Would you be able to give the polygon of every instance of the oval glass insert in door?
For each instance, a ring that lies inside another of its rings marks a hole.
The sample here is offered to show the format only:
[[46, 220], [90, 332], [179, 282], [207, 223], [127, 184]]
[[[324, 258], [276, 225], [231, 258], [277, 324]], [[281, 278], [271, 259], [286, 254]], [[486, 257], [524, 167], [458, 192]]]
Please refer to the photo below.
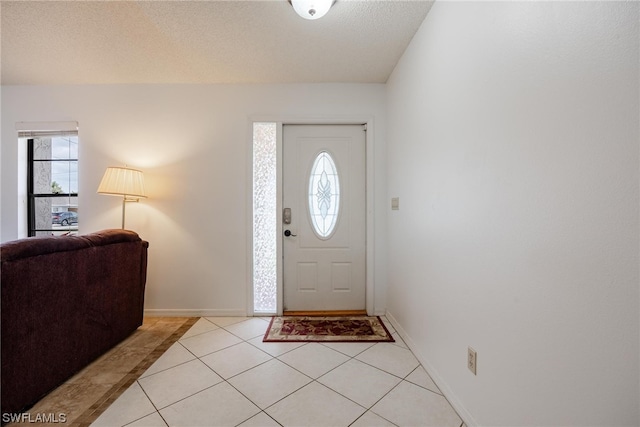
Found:
[[331, 155], [326, 151], [322, 151], [317, 155], [312, 167], [309, 179], [308, 206], [312, 225], [316, 234], [322, 239], [328, 239], [334, 230], [338, 220], [340, 205], [340, 186], [338, 173], [336, 165]]

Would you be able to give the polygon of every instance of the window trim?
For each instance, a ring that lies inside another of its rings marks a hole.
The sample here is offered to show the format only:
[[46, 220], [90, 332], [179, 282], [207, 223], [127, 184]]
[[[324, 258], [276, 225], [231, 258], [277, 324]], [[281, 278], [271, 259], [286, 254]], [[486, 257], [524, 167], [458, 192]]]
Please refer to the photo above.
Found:
[[[75, 136], [77, 139], [77, 132], [62, 132], [50, 132], [44, 133], [34, 132], [27, 136], [26, 135], [27, 147], [27, 237], [34, 237], [39, 232], [51, 232], [60, 231], [52, 227], [48, 229], [38, 229], [35, 227], [36, 211], [35, 207], [36, 199], [41, 198], [63, 198], [78, 197], [78, 192], [72, 193], [34, 193], [34, 166], [36, 162], [74, 162], [78, 163], [78, 158], [56, 159], [35, 159], [34, 150], [34, 140], [37, 138], [47, 138]], [[70, 227], [64, 231], [78, 232], [78, 225], [74, 227]]]

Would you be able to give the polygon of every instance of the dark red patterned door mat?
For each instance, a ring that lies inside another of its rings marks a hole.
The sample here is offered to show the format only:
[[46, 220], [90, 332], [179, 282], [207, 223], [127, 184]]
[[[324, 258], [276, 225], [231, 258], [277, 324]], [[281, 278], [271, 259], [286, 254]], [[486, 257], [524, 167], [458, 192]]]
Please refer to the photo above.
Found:
[[283, 316], [285, 317], [273, 317], [264, 337], [263, 342], [298, 342], [302, 341], [311, 342], [394, 342], [393, 338], [380, 318], [371, 316], [328, 317]]

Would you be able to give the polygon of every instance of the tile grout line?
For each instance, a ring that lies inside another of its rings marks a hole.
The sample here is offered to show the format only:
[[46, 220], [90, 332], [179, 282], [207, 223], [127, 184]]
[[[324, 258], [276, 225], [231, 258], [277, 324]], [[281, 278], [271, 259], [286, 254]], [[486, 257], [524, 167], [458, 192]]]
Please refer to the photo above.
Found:
[[[222, 381], [205, 388], [194, 393], [184, 397], [162, 408], [161, 409], [165, 409], [175, 404], [184, 400], [192, 397], [209, 389], [219, 385], [223, 383], [227, 384], [235, 390], [246, 399], [250, 402], [257, 408], [258, 408], [259, 412], [244, 420], [239, 424], [241, 424], [258, 415], [259, 413], [264, 412], [266, 416], [270, 418], [279, 425], [282, 425], [271, 417], [265, 410], [281, 400], [281, 399], [265, 408], [261, 408], [257, 403], [252, 400], [247, 396], [240, 390], [239, 390], [231, 383], [228, 380], [257, 367], [276, 359], [282, 363], [277, 357], [270, 354], [260, 349], [255, 346], [251, 346], [268, 355], [271, 359], [260, 363], [257, 365], [244, 371], [234, 375], [228, 378], [223, 377], [210, 366], [200, 359], [216, 352], [225, 350], [243, 343], [252, 344], [248, 342], [249, 341], [239, 337], [242, 341], [242, 342], [226, 347], [220, 349], [210, 353], [208, 353], [200, 357], [196, 355], [180, 343], [180, 345], [192, 354], [196, 358], [190, 361], [198, 360], [214, 373], [220, 377]], [[151, 401], [145, 390], [145, 393], [158, 413], [163, 419], [164, 422], [168, 425], [168, 424], [164, 418], [160, 413], [160, 409]], [[298, 389], [293, 392], [297, 391], [300, 389], [311, 383], [307, 383]], [[290, 395], [290, 394], [282, 398], [284, 399]], [[253, 339], [257, 337], [252, 337], [248, 339]], [[306, 374], [300, 373], [302, 374], [308, 377]], [[224, 329], [223, 326], [219, 328]], [[171, 369], [170, 367], [165, 370]], [[175, 365], [179, 366], [182, 364]], [[189, 362], [184, 362], [183, 364]], [[312, 382], [314, 380], [311, 378]], [[232, 332], [226, 331], [230, 333]]]
[[[348, 357], [348, 359], [321, 375], [317, 378], [313, 378], [282, 360], [279, 357], [290, 352], [274, 357], [278, 360], [300, 373], [312, 379], [313, 380], [297, 390], [290, 393], [282, 398], [278, 402], [287, 398], [303, 388], [308, 386], [314, 382], [322, 386], [366, 410], [360, 416], [353, 421], [350, 425], [354, 423], [368, 412], [370, 412], [375, 415], [394, 425], [397, 425], [381, 415], [373, 411], [372, 408], [383, 399], [404, 382], [409, 383], [432, 393], [442, 396], [441, 394], [405, 379], [419, 368], [424, 369], [418, 360], [418, 365], [403, 377], [402, 377], [378, 367], [356, 358], [361, 354], [374, 347], [378, 344], [391, 344], [397, 347], [402, 348], [411, 352], [409, 348], [405, 346], [397, 345], [398, 341], [393, 342], [377, 342], [365, 349], [353, 355], [346, 354], [325, 345], [325, 342], [318, 343], [329, 349]], [[355, 360], [381, 372], [392, 376], [399, 379], [400, 381], [373, 403], [370, 407], [364, 406], [338, 391], [329, 386], [324, 384], [318, 380], [332, 371], [347, 363], [352, 360]], [[291, 350], [292, 352], [303, 346], [301, 346]], [[277, 403], [275, 403], [266, 408], [267, 409]]]
[[[168, 337], [164, 340], [139, 363], [133, 368], [119, 381], [104, 394], [92, 405], [79, 416], [72, 424], [85, 427], [90, 426], [114, 401], [135, 382], [137, 381], [142, 372], [139, 371], [148, 369], [172, 344], [178, 341], [179, 337], [191, 328], [198, 318], [187, 318], [181, 326]], [[162, 352], [158, 351], [162, 348]]]
[[[380, 343], [377, 343], [352, 356], [345, 354], [326, 346], [326, 348], [348, 357], [348, 359], [321, 375], [317, 378], [313, 378], [294, 367], [279, 359], [279, 356], [275, 358], [289, 367], [311, 379], [312, 381], [286, 395], [263, 410], [264, 411], [297, 392], [315, 382], [319, 385], [326, 388], [331, 391], [361, 407], [365, 410], [360, 416], [353, 421], [350, 425], [354, 423], [368, 412], [371, 412], [376, 415], [395, 425], [394, 423], [379, 415], [371, 410], [375, 405], [400, 384], [404, 381], [404, 379], [379, 368], [356, 359], [356, 356], [359, 355]], [[400, 381], [372, 405], [367, 407], [327, 385], [319, 381], [318, 380], [330, 372], [349, 362], [349, 361], [355, 360], [387, 374], [388, 374], [400, 379]], [[304, 345], [290, 351], [294, 351], [310, 343], [305, 343]], [[422, 365], [417, 365], [407, 376], [416, 369]]]
[[134, 420], [130, 421], [120, 427], [125, 427], [144, 418], [153, 414], [154, 412], [160, 416], [164, 423], [168, 426], [168, 424], [162, 415], [153, 401], [152, 401], [147, 393], [141, 385], [137, 379], [136, 382], [141, 389], [144, 394], [151, 404], [154, 407], [155, 411], [151, 413]]
[[[394, 425], [397, 425], [371, 409], [401, 384], [405, 382], [412, 384], [430, 392], [441, 395], [429, 389], [405, 379], [419, 368], [424, 369], [420, 363], [408, 373], [403, 378], [397, 375], [358, 359], [356, 357], [379, 344], [387, 344], [384, 342], [378, 342], [354, 355], [348, 355], [325, 345], [326, 347], [350, 358], [343, 362], [316, 378], [306, 385], [282, 398], [278, 402], [288, 397], [305, 387], [314, 382], [328, 389], [342, 397], [365, 409], [366, 410], [349, 425], [351, 425], [356, 422], [368, 412], [370, 412], [375, 415]], [[317, 381], [321, 378], [334, 370], [347, 363], [352, 360], [357, 361], [401, 380], [378, 399], [369, 407], [364, 406], [329, 386]], [[309, 376], [283, 361], [278, 358], [279, 360], [297, 371], [310, 378]], [[406, 347], [395, 345], [397, 341], [388, 343], [409, 351], [412, 351]], [[320, 342], [321, 345], [327, 344]], [[269, 407], [278, 403], [276, 402]], [[302, 346], [292, 350], [293, 351]]]
[[[270, 354], [248, 342], [248, 339], [254, 339], [260, 336], [260, 335], [246, 339], [240, 337], [225, 329], [225, 327], [218, 325], [208, 319], [204, 319], [207, 321], [218, 327], [218, 329], [207, 331], [187, 337], [190, 338], [220, 329], [222, 329], [240, 339], [241, 342], [225, 347], [204, 355], [198, 356], [186, 347], [180, 342], [182, 340], [177, 340], [176, 343], [180, 344], [184, 349], [194, 356], [194, 359], [176, 365], [145, 377], [148, 378], [159, 373], [193, 361], [198, 360], [214, 373], [220, 377], [222, 381], [205, 388], [182, 398], [166, 406], [159, 408], [151, 399], [137, 379], [136, 381], [140, 386], [142, 390], [156, 410], [155, 412], [160, 416], [167, 425], [169, 425], [160, 412], [160, 410], [165, 409], [175, 404], [223, 383], [226, 383], [239, 393], [250, 402], [259, 409], [259, 412], [245, 420], [243, 422], [258, 415], [260, 412], [264, 412], [269, 418], [273, 419], [268, 413], [247, 396], [231, 384], [227, 379], [233, 378], [256, 367], [266, 363], [272, 360], [276, 359], [282, 363], [277, 357]], [[255, 366], [233, 376], [228, 378], [224, 378], [211, 367], [200, 359], [207, 356], [230, 348], [241, 344], [246, 343], [260, 351], [268, 355], [271, 359], [263, 362]], [[226, 326], [229, 326], [243, 322], [239, 321]], [[138, 420], [133, 420], [124, 426], [131, 424]], [[300, 389], [309, 384], [309, 382], [300, 388]], [[276, 420], [273, 421], [280, 425]], [[304, 375], [308, 377], [308, 375], [301, 373]], [[303, 347], [300, 346], [296, 348]], [[289, 351], [296, 350], [293, 349]], [[288, 353], [286, 352], [282, 354]], [[313, 378], [311, 378], [312, 382]], [[290, 396], [288, 395], [284, 397]]]
[[[222, 379], [223, 381], [212, 385], [196, 392], [188, 396], [186, 396], [160, 409], [164, 409], [177, 403], [218, 385], [225, 381], [228, 384], [255, 406], [262, 412], [263, 412], [272, 419], [273, 419], [266, 411], [266, 410], [279, 402], [311, 384], [315, 382], [319, 385], [324, 387], [336, 393], [342, 397], [365, 409], [362, 415], [368, 411], [369, 409], [348, 397], [317, 381], [317, 378], [314, 378], [281, 360], [279, 357], [301, 348], [311, 343], [306, 342], [305, 343], [277, 356], [274, 356], [264, 351], [256, 346], [252, 346], [262, 352], [269, 355], [272, 358], [244, 371], [234, 375], [228, 378], [224, 378], [211, 367], [201, 360], [204, 357], [225, 350], [243, 343], [253, 345], [247, 341], [261, 336], [259, 335], [245, 339], [233, 334], [243, 341], [242, 342], [226, 347], [220, 349], [202, 356], [198, 356], [189, 350], [187, 349], [195, 358], [201, 362]], [[257, 403], [252, 400], [241, 391], [237, 389], [234, 385], [229, 382], [229, 379], [233, 378], [243, 373], [269, 362], [275, 360], [281, 363], [310, 379], [310, 381], [302, 386], [294, 390], [263, 409]], [[347, 357], [348, 359], [330, 370], [322, 374], [319, 378], [342, 365], [355, 358], [355, 356], [350, 356], [325, 346], [327, 349]], [[152, 402], [158, 413], [160, 412], [156, 405]], [[358, 353], [359, 354], [367, 350], [366, 349]], [[256, 414], [249, 418], [250, 419], [257, 415]], [[221, 328], [227, 330], [223, 327], [219, 327]], [[226, 331], [232, 334], [232, 332]], [[149, 376], [155, 375], [155, 373]], [[185, 346], [180, 343], [183, 347]], [[182, 364], [175, 365], [179, 366]]]
[[[195, 358], [170, 367], [152, 374], [144, 378], [149, 378], [155, 375], [185, 364], [197, 360], [203, 364], [215, 374], [219, 376], [222, 380], [222, 381], [204, 388], [167, 405], [160, 408], [153, 401], [139, 381], [140, 377], [136, 381], [149, 401], [155, 409], [155, 411], [162, 419], [167, 426], [170, 424], [167, 421], [162, 415], [160, 411], [178, 403], [225, 382], [232, 386], [228, 381], [216, 372], [211, 367], [201, 360], [201, 357], [198, 356], [182, 344], [180, 339], [174, 342], [177, 343]], [[193, 337], [224, 328], [214, 323], [207, 319], [203, 319], [209, 322], [218, 327], [218, 328], [210, 331], [206, 331], [199, 334], [192, 335], [186, 338]], [[202, 356], [205, 357], [210, 354], [232, 347], [241, 343], [237, 343], [228, 347], [226, 347]], [[121, 427], [125, 427], [143, 418], [142, 417], [137, 420], [134, 420]], [[262, 409], [245, 396], [243, 395], [246, 398], [259, 409]], [[151, 415], [150, 413], [144, 417]]]
[[[282, 425], [267, 413], [266, 410], [315, 382], [316, 384], [325, 388], [331, 391], [364, 409], [364, 412], [348, 425], [351, 425], [364, 416], [368, 412], [396, 426], [396, 424], [373, 411], [371, 409], [400, 385], [404, 382], [418, 387], [425, 390], [443, 397], [441, 394], [406, 379], [419, 368], [425, 369], [417, 360], [417, 366], [410, 370], [407, 374], [402, 377], [370, 364], [357, 358], [357, 357], [379, 344], [386, 344], [384, 343], [376, 343], [360, 351], [353, 355], [344, 353], [325, 345], [330, 343], [321, 342], [317, 343], [329, 350], [332, 350], [341, 355], [347, 357], [347, 359], [315, 378], [301, 371], [279, 358], [309, 344], [309, 342], [305, 342], [298, 346], [275, 356], [248, 341], [253, 340], [261, 336], [250, 337], [246, 339], [239, 336], [210, 320], [204, 319], [207, 321], [237, 338], [242, 341], [219, 349], [201, 356], [196, 355], [182, 344], [180, 339], [173, 341], [178, 343], [195, 358], [187, 362], [183, 362], [171, 367], [154, 373], [145, 378], [151, 377], [156, 374], [192, 361], [198, 360], [223, 380], [187, 396], [162, 408], [164, 409], [220, 384], [226, 383], [255, 406], [259, 411], [255, 414], [244, 420], [237, 425], [239, 425], [262, 413], [263, 413], [277, 424]], [[229, 380], [249, 371], [259, 366], [261, 366], [273, 360], [276, 360], [281, 363], [306, 377], [311, 381], [292, 391], [263, 409], [251, 399], [230, 383]], [[357, 402], [319, 381], [318, 380], [329, 373], [350, 362], [352, 360], [362, 363], [381, 372], [392, 376], [401, 380], [368, 407]], [[251, 345], [253, 348], [269, 356], [269, 359], [259, 363], [254, 366], [227, 378], [222, 377], [214, 368], [210, 366], [201, 359], [215, 353], [226, 350], [244, 343]], [[168, 425], [157, 406], [151, 400], [142, 386], [138, 383], [162, 420]], [[404, 349], [412, 353], [410, 349], [393, 343], [388, 343]], [[186, 338], [189, 338], [213, 331], [212, 329]], [[244, 321], [244, 320], [230, 324], [226, 326], [236, 325]], [[139, 420], [128, 421], [128, 425]], [[130, 384], [132, 384], [141, 378], [136, 378]], [[196, 323], [198, 319], [192, 323], [192, 326]], [[141, 418], [152, 415], [148, 414]]]
[[[372, 348], [377, 344], [386, 344], [378, 342], [352, 356], [341, 352], [325, 345], [325, 342], [319, 342], [317, 343], [330, 350], [347, 357], [348, 359], [322, 374], [316, 379], [301, 371], [295, 367], [280, 359], [280, 357], [313, 343], [314, 342], [305, 342], [301, 345], [277, 356], [269, 355], [273, 358], [271, 360], [275, 359], [284, 364], [288, 367], [305, 376], [311, 380], [311, 381], [289, 393], [263, 409], [261, 408], [247, 396], [239, 390], [234, 387], [237, 391], [269, 416], [266, 410], [301, 390], [314, 382], [323, 387], [324, 387], [364, 409], [364, 411], [354, 422], [371, 410], [371, 408], [400, 384], [405, 380], [403, 378], [355, 358], [359, 355]], [[370, 407], [366, 407], [327, 385], [320, 382], [317, 380], [332, 371], [347, 363], [352, 360], [355, 360], [382, 372], [393, 376], [401, 380]], [[422, 365], [418, 364], [419, 365], [406, 375], [408, 376], [416, 369]], [[390, 421], [372, 411], [372, 413], [390, 422]], [[251, 371], [255, 366], [244, 371], [243, 372]], [[266, 361], [256, 366], [259, 366], [268, 362]], [[394, 344], [392, 341], [387, 344]], [[257, 337], [249, 338], [250, 339], [254, 339]], [[244, 342], [248, 342], [246, 339]], [[257, 346], [253, 346], [259, 349]], [[232, 387], [234, 386], [229, 383]]]

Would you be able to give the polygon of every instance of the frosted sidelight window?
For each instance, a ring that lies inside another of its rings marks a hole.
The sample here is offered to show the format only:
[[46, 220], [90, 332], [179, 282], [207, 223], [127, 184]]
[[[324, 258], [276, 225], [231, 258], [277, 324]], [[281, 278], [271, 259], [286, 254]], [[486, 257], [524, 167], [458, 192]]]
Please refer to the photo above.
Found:
[[329, 238], [335, 228], [339, 214], [340, 202], [340, 187], [338, 173], [336, 165], [331, 155], [328, 152], [324, 151], [318, 154], [311, 169], [309, 180], [308, 204], [311, 221], [315, 231], [320, 238]]
[[275, 313], [277, 309], [277, 244], [276, 240], [277, 224], [276, 206], [277, 190], [277, 152], [276, 123], [254, 123], [253, 128], [253, 287], [254, 313]]

